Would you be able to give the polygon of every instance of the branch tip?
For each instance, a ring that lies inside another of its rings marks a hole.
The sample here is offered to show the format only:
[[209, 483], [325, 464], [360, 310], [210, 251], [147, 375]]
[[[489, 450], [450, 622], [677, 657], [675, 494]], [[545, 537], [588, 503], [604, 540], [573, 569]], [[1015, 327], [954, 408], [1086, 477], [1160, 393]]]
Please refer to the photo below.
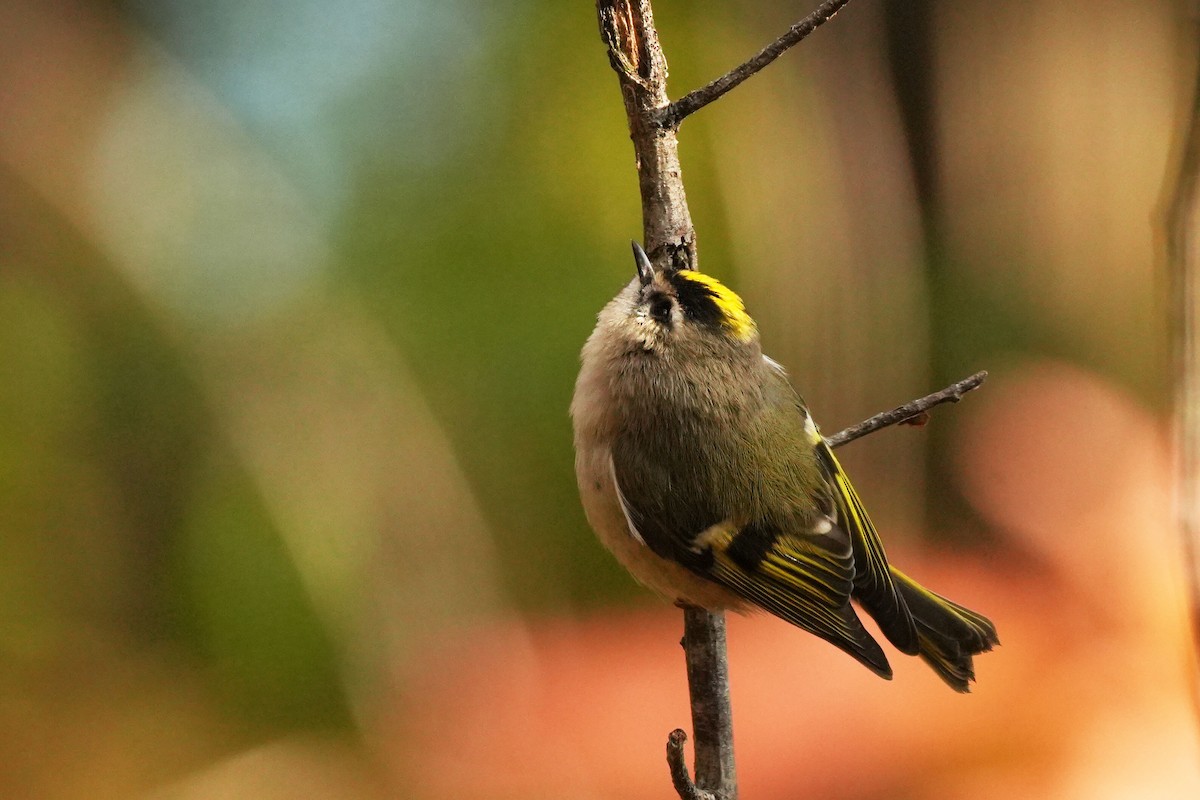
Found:
[[850, 0], [826, 0], [805, 18], [795, 24], [785, 33], [742, 64], [702, 87], [691, 92], [668, 105], [656, 120], [661, 127], [677, 128], [685, 118], [718, 99], [763, 69], [826, 22], [830, 21]]
[[879, 414], [824, 439], [830, 448], [836, 448], [886, 427], [898, 424], [914, 424], [923, 425], [928, 418], [928, 410], [943, 403], [957, 403], [969, 392], [979, 387], [988, 377], [987, 371], [980, 371], [939, 391]]
[[696, 786], [688, 770], [684, 753], [684, 745], [687, 740], [687, 734], [681, 729], [675, 729], [668, 736], [666, 748], [667, 759], [674, 787], [681, 800], [717, 800], [716, 796]]

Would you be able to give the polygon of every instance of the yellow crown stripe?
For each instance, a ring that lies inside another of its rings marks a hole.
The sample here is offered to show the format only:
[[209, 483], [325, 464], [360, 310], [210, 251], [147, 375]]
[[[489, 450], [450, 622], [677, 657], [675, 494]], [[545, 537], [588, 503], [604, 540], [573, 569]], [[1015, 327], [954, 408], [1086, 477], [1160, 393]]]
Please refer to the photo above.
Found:
[[679, 270], [678, 276], [705, 286], [711, 292], [714, 302], [725, 318], [725, 322], [733, 336], [743, 341], [749, 340], [756, 332], [756, 324], [746, 311], [743, 301], [740, 296], [715, 278], [701, 272], [690, 270]]

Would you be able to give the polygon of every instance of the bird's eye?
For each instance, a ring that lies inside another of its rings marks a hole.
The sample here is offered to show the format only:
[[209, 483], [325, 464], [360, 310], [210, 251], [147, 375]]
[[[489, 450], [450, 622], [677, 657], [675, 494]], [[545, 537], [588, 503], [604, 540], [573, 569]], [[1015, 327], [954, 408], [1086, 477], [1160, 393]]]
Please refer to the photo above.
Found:
[[651, 303], [649, 309], [651, 317], [660, 323], [667, 324], [670, 322], [673, 305], [671, 299], [661, 296], [654, 299]]

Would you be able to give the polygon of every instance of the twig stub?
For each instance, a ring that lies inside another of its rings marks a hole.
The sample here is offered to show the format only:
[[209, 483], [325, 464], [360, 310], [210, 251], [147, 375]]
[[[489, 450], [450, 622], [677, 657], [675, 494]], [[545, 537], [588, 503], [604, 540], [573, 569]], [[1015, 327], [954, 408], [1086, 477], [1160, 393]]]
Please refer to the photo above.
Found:
[[[667, 66], [654, 23], [650, 0], [597, 0], [597, 13], [601, 35], [620, 84], [635, 156], [642, 207], [644, 247], [655, 267], [698, 268], [696, 237], [686, 198], [678, 152], [677, 128], [683, 118], [723, 95], [760, 70], [831, 17], [850, 0], [829, 0], [749, 61], [705, 87], [671, 104], [666, 90]], [[667, 754], [675, 788], [683, 800], [737, 800], [726, 650], [724, 614], [685, 607], [685, 646], [695, 743], [695, 782], [689, 775], [682, 751], [686, 736], [678, 729], [668, 737]]]
[[713, 794], [697, 787], [692, 779], [687, 766], [684, 751], [684, 745], [687, 740], [687, 734], [681, 729], [676, 729], [669, 734], [666, 749], [667, 758], [674, 787], [681, 800], [718, 800]]

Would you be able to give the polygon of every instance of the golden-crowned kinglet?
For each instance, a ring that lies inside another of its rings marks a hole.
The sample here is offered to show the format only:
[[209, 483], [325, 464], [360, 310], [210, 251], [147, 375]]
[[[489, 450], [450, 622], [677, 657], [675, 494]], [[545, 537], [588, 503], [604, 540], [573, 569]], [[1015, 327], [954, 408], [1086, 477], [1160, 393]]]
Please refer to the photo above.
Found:
[[577, 478], [586, 515], [603, 542], [638, 580], [671, 599], [708, 609], [763, 609], [836, 645], [883, 678], [893, 675], [883, 651], [861, 623], [850, 603], [852, 599], [875, 620], [885, 637], [902, 653], [921, 656], [953, 689], [966, 692], [973, 677], [973, 656], [999, 643], [990, 620], [929, 591], [888, 565], [881, 541], [858, 496], [781, 367], [761, 352], [757, 329], [738, 295], [710, 276], [681, 268], [655, 271], [641, 246], [633, 244], [638, 275], [599, 313], [597, 326], [585, 345], [572, 406]]

